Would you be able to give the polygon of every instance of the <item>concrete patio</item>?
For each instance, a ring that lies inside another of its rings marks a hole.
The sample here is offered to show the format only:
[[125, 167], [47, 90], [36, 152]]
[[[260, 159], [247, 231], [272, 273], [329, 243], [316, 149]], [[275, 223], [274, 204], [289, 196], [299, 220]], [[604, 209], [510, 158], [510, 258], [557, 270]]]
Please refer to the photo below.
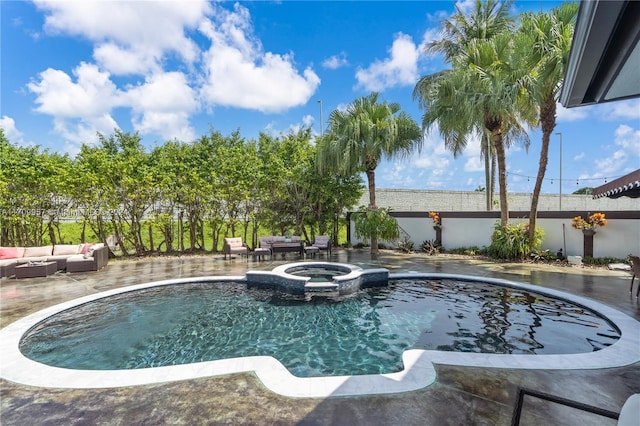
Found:
[[[280, 424], [373, 425], [394, 424], [439, 425], [443, 424], [510, 425], [518, 387], [524, 387], [560, 396], [617, 412], [631, 394], [640, 392], [640, 363], [625, 367], [590, 370], [517, 370], [436, 365], [437, 379], [433, 385], [414, 392], [371, 396], [316, 398], [288, 398], [273, 393], [266, 389], [254, 374], [246, 373], [125, 388], [79, 390], [36, 388], [0, 381], [0, 425], [145, 424]], [[49, 277], [18, 280], [3, 278], [0, 282], [0, 320], [3, 327], [22, 317], [54, 304], [106, 290], [136, 284], [173, 278], [219, 275], [242, 275], [249, 269], [270, 269], [283, 263], [296, 261], [293, 256], [262, 262], [240, 258], [224, 261], [222, 255], [111, 261], [103, 271], [71, 274], [57, 273]], [[438, 272], [492, 277], [530, 283], [590, 298], [640, 320], [640, 303], [629, 295], [630, 274], [622, 271], [491, 262], [451, 256], [404, 255], [386, 251], [373, 263], [367, 251], [339, 250], [331, 255], [330, 260], [358, 265], [364, 268], [383, 267], [393, 272]], [[521, 425], [547, 424], [614, 425], [616, 421], [527, 397], [524, 408]]]

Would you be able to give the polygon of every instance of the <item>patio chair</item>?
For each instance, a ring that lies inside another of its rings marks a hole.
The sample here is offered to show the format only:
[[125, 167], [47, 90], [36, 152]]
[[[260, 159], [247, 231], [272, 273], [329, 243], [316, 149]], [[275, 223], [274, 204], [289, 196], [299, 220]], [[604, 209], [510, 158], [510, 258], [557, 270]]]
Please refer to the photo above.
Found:
[[227, 237], [223, 239], [225, 240], [223, 247], [224, 258], [226, 259], [228, 254], [230, 258], [234, 254], [248, 257], [249, 250], [246, 244], [242, 243], [242, 238], [238, 237]]
[[522, 388], [518, 387], [518, 395], [512, 418], [511, 426], [519, 426], [520, 420], [524, 403], [524, 397], [528, 395], [533, 397], [580, 410], [611, 419], [616, 420], [618, 425], [623, 426], [630, 426], [640, 424], [638, 420], [638, 413], [640, 409], [640, 393], [633, 394], [628, 397], [622, 407], [620, 413], [561, 397], [541, 392], [531, 389]]
[[320, 251], [324, 250], [329, 256], [331, 253], [331, 240], [329, 236], [317, 236], [314, 238], [314, 242], [310, 246], [317, 247]]
[[[630, 287], [630, 294], [632, 294], [633, 288], [634, 280], [636, 276], [640, 279], [640, 257], [636, 256], [630, 256], [631, 262], [632, 260], [631, 270], [633, 275], [632, 276]], [[636, 299], [640, 295], [640, 281], [639, 283], [636, 293]]]

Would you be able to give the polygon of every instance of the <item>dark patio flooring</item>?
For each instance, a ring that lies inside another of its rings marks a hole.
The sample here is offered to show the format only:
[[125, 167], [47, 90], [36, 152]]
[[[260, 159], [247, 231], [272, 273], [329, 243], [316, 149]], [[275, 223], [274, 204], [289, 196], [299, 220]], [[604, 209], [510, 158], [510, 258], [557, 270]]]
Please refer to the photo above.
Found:
[[[436, 365], [437, 381], [431, 386], [417, 391], [398, 394], [318, 399], [306, 398], [288, 398], [269, 392], [253, 374], [248, 373], [124, 388], [80, 390], [35, 388], [0, 380], [0, 425], [75, 425], [98, 424], [121, 425], [278, 424], [360, 425], [510, 425], [518, 387], [527, 387], [617, 412], [632, 393], [640, 393], [640, 363], [625, 367], [590, 370], [517, 370]], [[70, 274], [60, 273], [44, 278], [0, 280], [0, 319], [2, 327], [22, 317], [54, 304], [113, 288], [172, 278], [215, 275], [243, 275], [247, 269], [269, 269], [284, 262], [279, 255], [277, 261], [260, 262], [243, 259], [223, 260], [221, 255], [112, 261], [100, 272]], [[627, 272], [492, 262], [440, 256], [406, 255], [384, 251], [376, 262], [372, 262], [367, 251], [338, 250], [329, 259], [333, 261], [351, 263], [364, 267], [386, 267], [392, 272], [421, 271], [486, 276], [526, 282], [590, 298], [640, 320], [640, 303], [627, 292], [631, 276]], [[521, 425], [559, 424], [578, 425], [615, 425], [616, 421], [527, 397], [524, 408]], [[326, 260], [326, 256], [320, 254], [316, 260]], [[296, 261], [291, 254], [286, 261]]]

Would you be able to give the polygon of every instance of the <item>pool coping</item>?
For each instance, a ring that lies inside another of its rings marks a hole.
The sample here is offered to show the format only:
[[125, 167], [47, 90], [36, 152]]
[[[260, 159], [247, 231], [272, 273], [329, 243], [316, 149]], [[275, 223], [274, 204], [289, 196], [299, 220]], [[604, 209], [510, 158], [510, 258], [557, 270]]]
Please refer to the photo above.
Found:
[[607, 318], [620, 330], [621, 338], [614, 344], [596, 352], [560, 355], [509, 355], [451, 352], [412, 349], [404, 352], [402, 357], [405, 368], [399, 372], [375, 375], [316, 377], [303, 378], [294, 376], [275, 358], [268, 356], [245, 357], [171, 366], [130, 370], [76, 370], [48, 366], [27, 358], [19, 351], [19, 342], [24, 334], [42, 320], [61, 311], [102, 298], [151, 287], [207, 281], [230, 282], [245, 281], [245, 276], [211, 276], [166, 280], [119, 288], [79, 298], [49, 307], [20, 319], [0, 330], [0, 378], [30, 386], [58, 388], [91, 389], [144, 385], [253, 371], [268, 389], [283, 396], [294, 397], [321, 397], [367, 395], [406, 392], [421, 389], [434, 383], [437, 377], [434, 364], [490, 368], [562, 370], [611, 368], [624, 366], [640, 362], [640, 322], [621, 312], [596, 301], [556, 290], [519, 282], [486, 277], [451, 274], [409, 272], [390, 274], [389, 279], [456, 279], [481, 282], [521, 289], [566, 300], [595, 311]]

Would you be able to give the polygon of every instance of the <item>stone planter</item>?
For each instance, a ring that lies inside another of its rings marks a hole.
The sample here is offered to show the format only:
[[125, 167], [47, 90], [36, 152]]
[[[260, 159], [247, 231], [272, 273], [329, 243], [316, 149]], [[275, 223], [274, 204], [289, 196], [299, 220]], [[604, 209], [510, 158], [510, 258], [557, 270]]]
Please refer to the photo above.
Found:
[[596, 231], [592, 229], [583, 229], [583, 256], [588, 257], [593, 257], [593, 248], [594, 244], [593, 242]]
[[433, 228], [436, 232], [436, 239], [435, 239], [438, 244], [441, 244], [442, 240], [442, 226], [439, 224], [435, 225], [434, 224]]

